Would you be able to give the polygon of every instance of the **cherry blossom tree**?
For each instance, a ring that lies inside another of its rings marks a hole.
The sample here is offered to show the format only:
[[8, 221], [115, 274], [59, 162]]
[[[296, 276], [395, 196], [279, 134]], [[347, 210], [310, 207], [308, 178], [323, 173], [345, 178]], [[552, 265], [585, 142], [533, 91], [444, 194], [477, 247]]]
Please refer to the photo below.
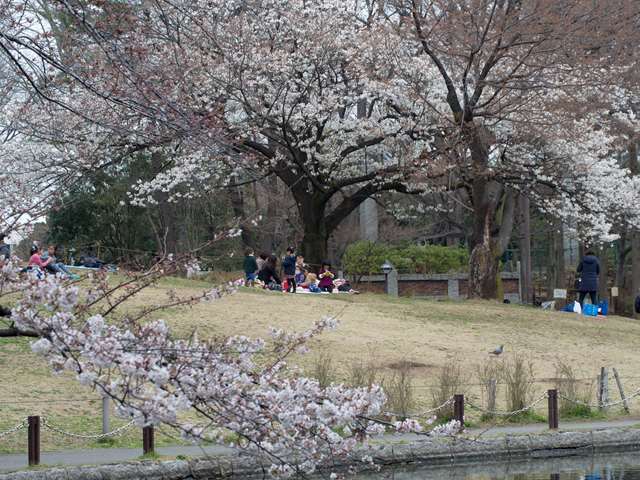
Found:
[[[2, 36], [5, 53], [40, 95], [51, 102], [50, 112], [41, 121], [31, 120], [29, 128], [44, 128], [56, 117], [56, 124], [71, 127], [51, 135], [77, 146], [77, 160], [85, 170], [110, 164], [142, 148], [162, 152], [165, 168], [154, 181], [137, 186], [135, 201], [149, 201], [151, 192], [187, 186], [195, 192], [203, 178], [218, 180], [226, 186], [276, 174], [289, 188], [304, 224], [303, 248], [309, 260], [317, 263], [326, 256], [328, 236], [367, 197], [383, 191], [417, 191], [411, 177], [415, 172], [416, 141], [427, 144], [432, 138], [424, 104], [404, 101], [401, 88], [383, 74], [372, 80], [366, 73], [375, 69], [375, 57], [363, 56], [358, 45], [367, 41], [369, 18], [374, 12], [355, 9], [356, 2], [238, 0], [230, 2], [163, 2], [134, 5], [117, 2], [26, 2], [27, 20], [13, 24]], [[16, 2], [4, 2], [16, 8]]]
[[[103, 271], [93, 275], [82, 289], [53, 275], [40, 279], [33, 275], [21, 276], [15, 258], [2, 263], [0, 274], [0, 296], [20, 294], [20, 299], [12, 310], [13, 334], [35, 336], [31, 349], [46, 359], [55, 373], [70, 372], [82, 383], [115, 401], [118, 414], [142, 426], [162, 424], [175, 428], [187, 439], [195, 442], [212, 441], [223, 443], [233, 434], [233, 445], [242, 450], [260, 456], [271, 465], [269, 472], [277, 477], [314, 473], [318, 468], [329, 469], [338, 460], [372, 463], [370, 452], [366, 447], [367, 439], [386, 430], [422, 432], [423, 426], [415, 420], [388, 421], [381, 418], [386, 397], [380, 386], [354, 388], [336, 384], [323, 388], [316, 380], [302, 376], [297, 369], [288, 367], [286, 361], [294, 353], [305, 354], [308, 341], [326, 330], [337, 326], [337, 320], [329, 317], [319, 320], [308, 330], [298, 334], [272, 328], [270, 341], [239, 336], [219, 339], [200, 339], [194, 334], [187, 338], [176, 338], [164, 322], [155, 317], [165, 308], [191, 304], [197, 301], [215, 301], [235, 291], [236, 286], [231, 284], [188, 297], [180, 297], [171, 291], [163, 304], [138, 308], [127, 306], [127, 300], [175, 269], [176, 262], [165, 261], [146, 272], [135, 275], [114, 286]], [[460, 427], [455, 421], [432, 430], [431, 435], [452, 435]]]
[[556, 215], [572, 216], [607, 235], [611, 222], [604, 214], [622, 204], [610, 192], [615, 191], [633, 206], [638, 204], [635, 184], [627, 185], [628, 174], [609, 158], [617, 138], [607, 114], [612, 92], [624, 74], [634, 67], [638, 14], [635, 2], [624, 1], [595, 5], [591, 2], [511, 1], [440, 1], [400, 0], [381, 3], [380, 39], [395, 34], [399, 41], [379, 44], [390, 47], [386, 55], [402, 65], [395, 69], [420, 100], [425, 98], [445, 135], [447, 154], [440, 162], [429, 162], [428, 168], [441, 170], [440, 184], [459, 193], [472, 211], [470, 278], [470, 295], [491, 298], [496, 296], [498, 261], [511, 237], [516, 199], [519, 193], [539, 199], [541, 205]]
[[324, 257], [327, 238], [344, 217], [368, 197], [384, 190], [407, 192], [451, 192], [471, 209], [471, 296], [495, 297], [498, 260], [511, 236], [516, 197], [525, 194], [556, 215], [574, 216], [604, 232], [611, 221], [603, 217], [617, 205], [607, 193], [624, 187], [628, 201], [634, 192], [621, 185], [627, 174], [606, 158], [618, 139], [608, 116], [611, 93], [633, 64], [637, 16], [633, 1], [616, 0], [614, 7], [578, 0], [557, 5], [549, 0], [527, 2], [488, 0], [467, 2], [404, 0], [369, 2], [242, 0], [227, 2], [170, 1], [136, 4], [116, 2], [3, 2], [7, 14], [0, 40], [11, 63], [51, 107], [41, 121], [31, 115], [28, 128], [44, 129], [52, 123], [71, 127], [56, 135], [74, 148], [74, 170], [100, 168], [141, 149], [156, 152], [166, 169], [153, 181], [136, 187], [135, 201], [148, 201], [151, 191], [200, 187], [203, 177], [230, 186], [275, 174], [288, 186], [304, 223], [304, 248], [312, 262]]
[[[367, 20], [357, 22], [350, 2], [320, 2], [241, 1], [225, 3], [214, 16], [193, 26], [192, 41], [199, 51], [211, 50], [211, 39], [215, 39], [216, 58], [207, 71], [207, 83], [217, 87], [222, 103], [226, 122], [237, 138], [237, 149], [244, 153], [239, 175], [276, 175], [287, 187], [293, 197], [303, 225], [303, 252], [310, 263], [319, 263], [326, 256], [328, 238], [341, 222], [367, 198], [379, 192], [391, 190], [405, 192], [418, 191], [417, 185], [410, 184], [416, 171], [416, 150], [412, 144], [416, 142], [428, 143], [431, 138], [423, 106], [416, 102], [407, 107], [393, 82], [367, 78], [371, 58], [364, 57], [358, 45], [367, 41]], [[193, 182], [193, 173], [198, 176], [211, 169], [211, 161], [193, 163], [192, 157], [176, 164], [163, 178], [166, 183]], [[139, 192], [143, 195], [157, 187], [157, 180], [141, 186]], [[229, 159], [238, 166], [238, 157]]]

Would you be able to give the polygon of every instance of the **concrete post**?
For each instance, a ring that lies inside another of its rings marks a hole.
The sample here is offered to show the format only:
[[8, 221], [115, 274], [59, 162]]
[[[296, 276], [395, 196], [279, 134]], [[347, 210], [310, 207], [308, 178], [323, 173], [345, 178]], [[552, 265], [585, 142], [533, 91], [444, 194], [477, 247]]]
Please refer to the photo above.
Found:
[[398, 282], [398, 272], [394, 267], [387, 276], [387, 294], [392, 297], [398, 297], [399, 293]]
[[449, 279], [448, 282], [448, 297], [451, 299], [458, 299], [460, 298], [459, 287], [459, 280], [457, 279]]

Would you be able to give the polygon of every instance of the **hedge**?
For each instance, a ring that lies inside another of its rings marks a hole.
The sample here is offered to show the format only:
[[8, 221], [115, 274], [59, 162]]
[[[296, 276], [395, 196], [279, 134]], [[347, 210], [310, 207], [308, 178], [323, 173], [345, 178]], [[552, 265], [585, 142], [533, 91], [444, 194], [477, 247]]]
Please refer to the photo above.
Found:
[[381, 265], [388, 259], [400, 273], [446, 273], [454, 271], [463, 271], [467, 269], [469, 258], [468, 252], [465, 248], [431, 245], [421, 246], [417, 245], [403, 246], [395, 246], [365, 241], [360, 241], [350, 245], [346, 250], [342, 260], [343, 268], [347, 274], [356, 275], [381, 274]]

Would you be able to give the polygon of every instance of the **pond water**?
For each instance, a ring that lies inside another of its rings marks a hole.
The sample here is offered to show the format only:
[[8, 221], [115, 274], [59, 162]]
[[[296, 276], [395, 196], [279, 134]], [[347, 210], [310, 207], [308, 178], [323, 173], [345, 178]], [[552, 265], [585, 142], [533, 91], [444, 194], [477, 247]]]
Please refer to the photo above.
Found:
[[378, 473], [364, 476], [357, 476], [359, 480], [510, 480], [640, 480], [640, 452], [634, 452], [615, 455], [532, 460], [528, 461], [509, 463], [493, 463], [458, 465], [430, 467], [424, 466], [407, 469], [386, 470]]

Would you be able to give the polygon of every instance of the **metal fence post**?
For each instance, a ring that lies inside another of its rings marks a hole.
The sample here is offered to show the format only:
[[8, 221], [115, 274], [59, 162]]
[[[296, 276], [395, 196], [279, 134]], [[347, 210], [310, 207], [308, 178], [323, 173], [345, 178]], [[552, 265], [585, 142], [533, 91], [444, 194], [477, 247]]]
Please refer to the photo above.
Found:
[[28, 463], [30, 466], [39, 465], [40, 461], [40, 416], [28, 416]]
[[143, 454], [145, 455], [154, 453], [154, 430], [153, 426], [147, 426], [143, 428]]
[[464, 430], [464, 394], [454, 394], [454, 419], [460, 423], [460, 433]]
[[559, 424], [558, 405], [557, 390], [551, 388], [548, 392], [548, 417], [549, 429], [558, 429]]

